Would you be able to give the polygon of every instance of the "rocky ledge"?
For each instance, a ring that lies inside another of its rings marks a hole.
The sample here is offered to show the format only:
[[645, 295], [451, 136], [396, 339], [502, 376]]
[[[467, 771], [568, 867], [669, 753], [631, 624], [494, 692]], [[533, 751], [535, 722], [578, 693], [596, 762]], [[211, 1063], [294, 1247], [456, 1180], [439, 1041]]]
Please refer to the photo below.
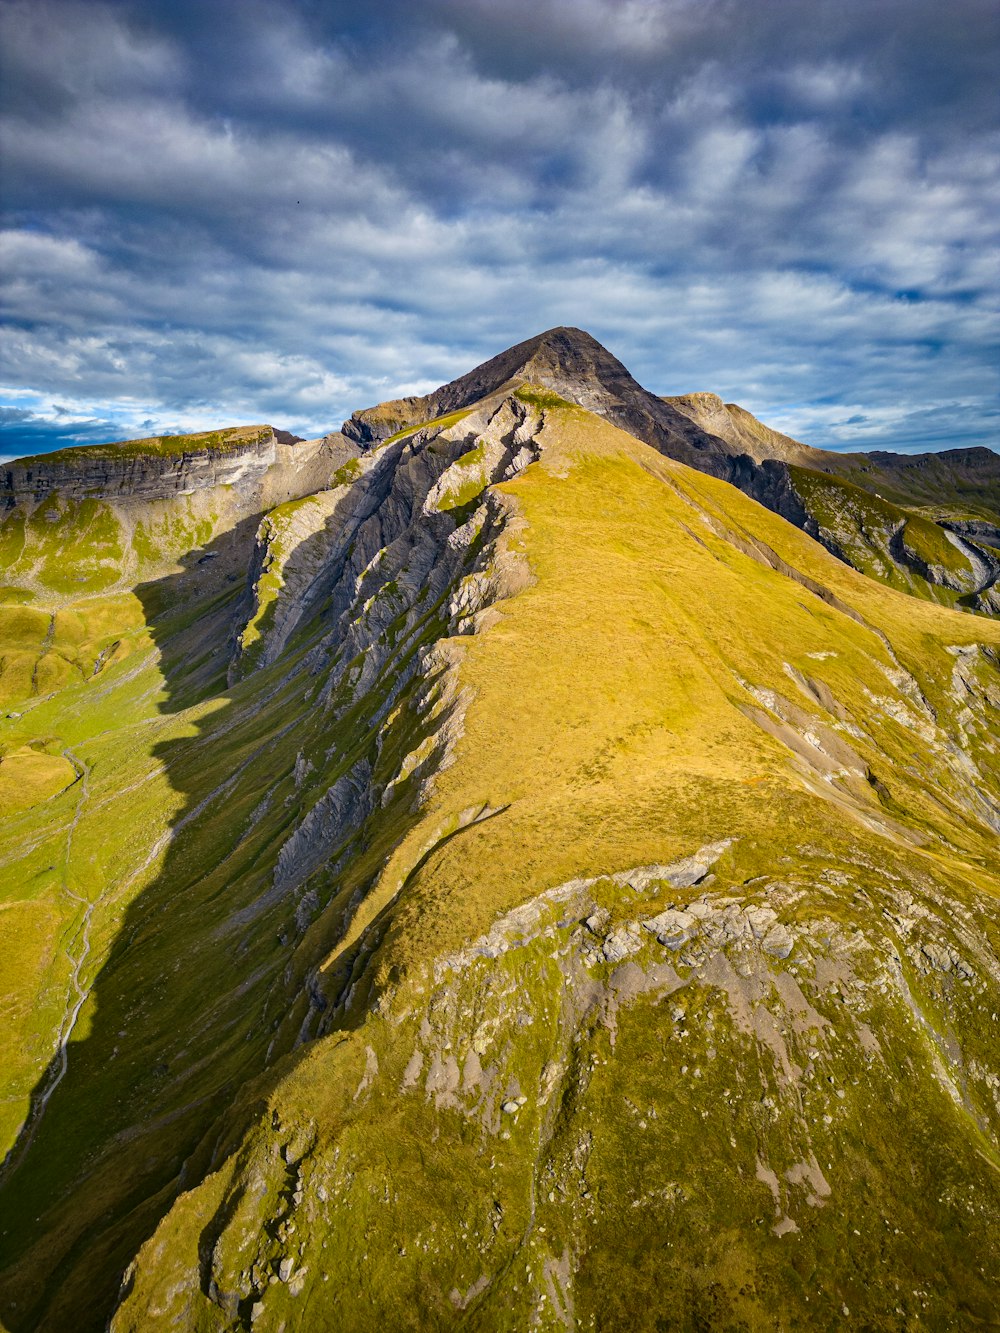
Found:
[[14, 461], [0, 470], [0, 509], [12, 507], [19, 502], [39, 502], [57, 490], [64, 498], [129, 499], [162, 499], [220, 485], [231, 485], [262, 476], [278, 459], [279, 449], [301, 443], [298, 437], [265, 424], [181, 437], [162, 437], [90, 448], [84, 447]]

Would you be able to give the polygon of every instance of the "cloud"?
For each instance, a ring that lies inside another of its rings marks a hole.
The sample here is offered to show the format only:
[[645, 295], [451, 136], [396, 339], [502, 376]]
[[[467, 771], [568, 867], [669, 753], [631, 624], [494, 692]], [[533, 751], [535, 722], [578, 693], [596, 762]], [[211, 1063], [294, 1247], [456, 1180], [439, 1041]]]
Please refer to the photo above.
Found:
[[734, 11], [724, 0], [428, 0], [427, 5], [314, 5], [284, 0], [216, 4], [0, 0], [6, 39], [0, 141], [6, 167], [0, 255], [6, 316], [0, 351], [9, 388], [36, 394], [39, 420], [17, 438], [66, 439], [65, 421], [82, 434], [269, 420], [308, 435], [329, 429], [360, 405], [433, 386], [529, 334], [562, 322], [590, 328], [656, 392], [712, 388], [794, 434], [831, 447], [996, 440], [997, 220], [1000, 215], [1000, 150], [988, 49], [997, 41], [986, 0], [959, 0], [945, 13], [929, 0], [844, 1], [815, 25], [789, 0]]
[[0, 427], [13, 425], [22, 423], [33, 419], [34, 415], [30, 410], [14, 407], [0, 406]]

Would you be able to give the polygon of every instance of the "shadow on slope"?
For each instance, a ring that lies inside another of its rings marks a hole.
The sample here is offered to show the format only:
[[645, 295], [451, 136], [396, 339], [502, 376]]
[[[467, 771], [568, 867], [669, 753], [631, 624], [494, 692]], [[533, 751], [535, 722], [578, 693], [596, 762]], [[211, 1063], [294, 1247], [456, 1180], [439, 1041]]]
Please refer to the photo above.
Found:
[[[186, 559], [181, 572], [136, 588], [158, 655], [163, 692], [145, 722], [160, 738], [147, 753], [148, 782], [160, 773], [180, 800], [165, 830], [157, 836], [137, 824], [143, 808], [129, 789], [114, 791], [116, 760], [142, 742], [143, 726], [97, 733], [78, 746], [85, 776], [63, 888], [72, 893], [74, 862], [96, 844], [119, 840], [132, 864], [120, 883], [108, 884], [73, 927], [66, 948], [106, 954], [82, 1004], [74, 1032], [37, 1081], [27, 1122], [0, 1176], [0, 1320], [12, 1330], [104, 1327], [126, 1264], [185, 1184], [185, 1164], [238, 1087], [265, 1068], [283, 1017], [293, 951], [318, 904], [302, 909], [301, 894], [273, 895], [272, 874], [278, 851], [317, 785], [322, 790], [375, 744], [370, 719], [348, 715], [339, 743], [323, 732], [323, 711], [315, 706], [325, 676], [305, 670], [304, 656], [323, 630], [315, 621], [277, 666], [227, 690], [226, 677], [258, 521], [255, 517]], [[130, 885], [163, 856], [153, 879], [129, 900]], [[127, 672], [94, 687], [114, 692]], [[321, 531], [308, 541], [319, 547], [329, 538]]]

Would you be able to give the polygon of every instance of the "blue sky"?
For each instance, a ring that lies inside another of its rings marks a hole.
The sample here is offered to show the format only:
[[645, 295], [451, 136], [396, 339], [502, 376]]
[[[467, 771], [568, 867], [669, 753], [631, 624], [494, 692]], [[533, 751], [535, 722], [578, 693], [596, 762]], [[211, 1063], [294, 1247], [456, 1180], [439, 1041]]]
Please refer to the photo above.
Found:
[[558, 323], [586, 327], [658, 393], [712, 389], [805, 441], [834, 448], [928, 449], [998, 442], [1000, 151], [1000, 6], [989, 0], [508, 0], [333, 0], [144, 0], [140, 3], [0, 0], [3, 324], [0, 347], [0, 458], [81, 442], [262, 420], [307, 436], [333, 429], [355, 408], [438, 385], [511, 344]]

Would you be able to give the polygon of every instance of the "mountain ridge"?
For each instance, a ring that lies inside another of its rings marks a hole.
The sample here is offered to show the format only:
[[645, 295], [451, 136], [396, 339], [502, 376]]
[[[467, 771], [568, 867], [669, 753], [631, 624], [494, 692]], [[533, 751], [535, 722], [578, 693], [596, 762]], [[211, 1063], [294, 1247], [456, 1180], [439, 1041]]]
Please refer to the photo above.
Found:
[[[82, 500], [21, 500], [0, 519], [0, 790], [23, 798], [0, 836], [10, 1020], [0, 1037], [6, 1165], [0, 1233], [0, 1317], [12, 1330], [370, 1328], [604, 1328], [836, 1326], [846, 1315], [872, 1327], [952, 1326], [991, 1318], [1000, 1205], [995, 1012], [1000, 1012], [1000, 625], [867, 575], [734, 485], [688, 466], [546, 387], [523, 383], [370, 444], [327, 436], [320, 488], [303, 496], [294, 454], [266, 487], [110, 503], [79, 526]], [[128, 556], [100, 555], [117, 579], [105, 589], [72, 582], [111, 517]], [[72, 565], [27, 559], [21, 531], [74, 551]], [[773, 459], [767, 475], [808, 488]]]
[[[707, 392], [663, 399], [643, 388], [610, 352], [583, 330], [559, 327], [528, 339], [430, 394], [355, 412], [342, 428], [362, 449], [482, 400], [535, 383], [604, 418], [672, 458], [731, 483], [822, 542], [838, 559], [914, 593], [989, 614], [1000, 613], [1000, 557], [969, 524], [984, 524], [988, 536], [1000, 521], [1000, 454], [952, 451], [943, 455], [840, 454], [813, 448], [767, 427], [743, 409]], [[927, 507], [946, 505], [949, 537], [928, 526]], [[953, 512], [958, 494], [970, 509]], [[869, 492], [874, 498], [861, 504], [860, 492]]]

